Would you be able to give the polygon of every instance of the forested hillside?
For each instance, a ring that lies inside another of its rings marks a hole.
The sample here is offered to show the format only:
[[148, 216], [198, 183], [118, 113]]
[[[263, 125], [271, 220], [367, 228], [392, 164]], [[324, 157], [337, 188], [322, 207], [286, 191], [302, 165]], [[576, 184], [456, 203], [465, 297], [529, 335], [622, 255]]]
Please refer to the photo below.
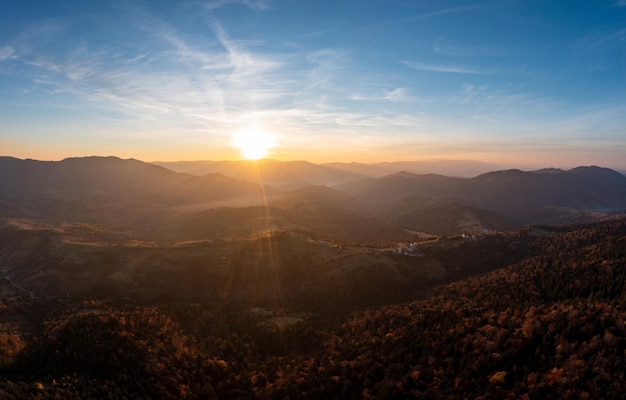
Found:
[[195, 303], [130, 304], [121, 300], [62, 299], [47, 302], [5, 297], [1, 304], [0, 367], [0, 397], [8, 399], [39, 398], [87, 399], [92, 398], [166, 399], [241, 398], [313, 399], [327, 398], [619, 398], [624, 392], [626, 313], [626, 220], [577, 227], [533, 229], [533, 254], [505, 268], [442, 286], [413, 302], [364, 310], [347, 316], [339, 313], [307, 313], [284, 309], [248, 309], [235, 304]]

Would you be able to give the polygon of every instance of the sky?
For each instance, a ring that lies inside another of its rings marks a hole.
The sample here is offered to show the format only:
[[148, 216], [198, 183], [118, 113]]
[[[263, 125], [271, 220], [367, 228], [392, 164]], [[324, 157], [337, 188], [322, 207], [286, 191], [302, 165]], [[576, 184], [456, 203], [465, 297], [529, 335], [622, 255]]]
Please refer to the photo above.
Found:
[[[0, 1], [0, 155], [56, 161], [71, 156], [108, 155], [152, 161], [241, 159], [246, 152], [238, 147], [246, 131], [253, 146], [270, 147], [264, 156], [280, 160], [367, 162], [436, 159], [471, 159], [511, 166], [565, 167], [596, 165], [626, 169], [626, 0], [504, 0], [488, 1], [414, 0], [192, 0]], [[271, 143], [259, 143], [254, 136], [271, 138]]]

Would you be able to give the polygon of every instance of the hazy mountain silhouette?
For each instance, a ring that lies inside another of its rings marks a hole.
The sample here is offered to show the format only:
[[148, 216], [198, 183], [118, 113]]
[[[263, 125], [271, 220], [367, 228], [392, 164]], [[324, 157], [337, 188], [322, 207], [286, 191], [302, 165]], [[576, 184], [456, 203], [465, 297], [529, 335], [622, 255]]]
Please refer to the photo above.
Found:
[[125, 160], [114, 157], [97, 157], [71, 158], [56, 162], [47, 162], [1, 157], [0, 162], [0, 201], [5, 205], [0, 208], [8, 216], [28, 216], [46, 219], [93, 222], [116, 221], [121, 223], [152, 219], [164, 211], [164, 207], [183, 207], [198, 203], [209, 205], [227, 202], [234, 204], [251, 204], [260, 201], [266, 194], [265, 189], [258, 185], [217, 174], [206, 175], [201, 177], [173, 172], [165, 168], [131, 159]]
[[422, 175], [414, 174], [403, 171], [379, 178], [371, 178], [350, 182], [336, 186], [337, 189], [345, 192], [355, 197], [374, 205], [389, 204], [402, 199], [408, 196], [417, 194], [426, 197], [441, 197], [446, 190], [463, 179], [459, 178], [452, 178], [434, 174]]
[[372, 204], [390, 206], [408, 196], [415, 195], [435, 199], [455, 200], [456, 208], [459, 203], [500, 214], [505, 218], [521, 225], [536, 223], [577, 223], [596, 219], [605, 213], [620, 213], [626, 211], [626, 177], [610, 169], [595, 167], [579, 167], [566, 171], [555, 169], [547, 169], [529, 172], [518, 170], [510, 170], [490, 172], [473, 178], [453, 178], [435, 175], [420, 175], [404, 172], [377, 178], [370, 178], [339, 185], [338, 189]]
[[125, 198], [150, 198], [162, 192], [167, 188], [182, 181], [182, 176], [164, 168], [145, 163], [134, 159], [124, 160], [114, 157], [96, 157], [70, 158], [57, 162], [51, 162], [31, 160], [24, 160], [8, 157], [0, 157], [0, 181], [2, 185], [2, 192], [5, 196], [22, 193], [78, 195], [82, 197], [103, 195], [107, 196]]
[[270, 159], [263, 159], [259, 160], [221, 161], [192, 161], [170, 162], [153, 162], [153, 164], [159, 165], [175, 171], [199, 175], [203, 175], [211, 173], [220, 173], [232, 177], [264, 185], [278, 186], [311, 184], [316, 185], [331, 185], [361, 178], [368, 176], [355, 172], [347, 171], [329, 166], [315, 164], [305, 161], [289, 161], [283, 162]]
[[365, 175], [372, 177], [380, 177], [404, 171], [416, 174], [434, 174], [457, 177], [473, 177], [483, 173], [499, 169], [499, 166], [495, 164], [469, 160], [429, 160], [425, 161], [415, 161], [383, 162], [370, 164], [358, 163], [327, 163], [322, 165], [329, 166], [337, 169], [351, 172], [356, 174]]
[[261, 184], [277, 186], [310, 184], [317, 185], [335, 185], [368, 177], [379, 177], [405, 171], [417, 174], [434, 174], [463, 177], [473, 177], [486, 172], [498, 169], [497, 165], [483, 162], [467, 160], [440, 160], [418, 161], [384, 162], [368, 164], [362, 163], [328, 163], [316, 164], [305, 161], [280, 161], [268, 159], [252, 161], [248, 160], [230, 161], [190, 161], [168, 162], [152, 162], [159, 165], [175, 171], [197, 175], [204, 175], [210, 173], [221, 173], [228, 176]]
[[[339, 182], [359, 175], [302, 161], [284, 163], [271, 160], [242, 162], [190, 163], [189, 167], [210, 166], [237, 173], [241, 179], [215, 172], [199, 176], [171, 171], [163, 167], [132, 159], [124, 160], [114, 157], [88, 157], [49, 162], [1, 157], [0, 162], [0, 217], [35, 218], [61, 222], [111, 223], [117, 226], [141, 228], [149, 240], [158, 240], [160, 235], [174, 241], [174, 231], [186, 237], [200, 238], [199, 233], [228, 237], [277, 229], [290, 229], [306, 232], [313, 237], [340, 240], [374, 242], [406, 239], [403, 229], [438, 234], [477, 233], [508, 229], [534, 223], [576, 223], [595, 220], [626, 210], [626, 177], [610, 169], [595, 167], [581, 167], [568, 170], [546, 169], [529, 172], [514, 170], [490, 172], [469, 179], [431, 174], [421, 175], [403, 171], [381, 177], [355, 179], [331, 187], [306, 182]], [[248, 207], [260, 207], [254, 223], [243, 222], [253, 209], [236, 211]], [[227, 212], [214, 212], [220, 208], [232, 208]]]
[[499, 212], [522, 224], [545, 222], [545, 213], [567, 219], [567, 215], [573, 213], [572, 218], [578, 218], [582, 213], [592, 217], [593, 213], [625, 212], [626, 208], [626, 177], [610, 169], [592, 166], [575, 168], [567, 171], [551, 170], [547, 174], [545, 171], [527, 172], [516, 170], [499, 171], [484, 174], [469, 180], [461, 182], [445, 194], [451, 197], [461, 198], [479, 207]]

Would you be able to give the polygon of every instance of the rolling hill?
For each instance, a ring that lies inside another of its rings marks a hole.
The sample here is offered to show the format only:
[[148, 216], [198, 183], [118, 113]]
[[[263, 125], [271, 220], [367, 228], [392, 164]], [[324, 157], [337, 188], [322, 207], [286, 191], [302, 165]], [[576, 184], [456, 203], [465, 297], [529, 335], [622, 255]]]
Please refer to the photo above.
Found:
[[[550, 223], [554, 224], [577, 223], [602, 219], [608, 215], [623, 213], [626, 209], [626, 177], [610, 169], [595, 167], [580, 167], [567, 171], [553, 169], [528, 172], [517, 170], [495, 171], [472, 178], [453, 178], [435, 175], [419, 175], [403, 172], [377, 178], [369, 178], [340, 185], [335, 188], [377, 206], [405, 209], [410, 202], [409, 196], [416, 196], [415, 210], [420, 208], [420, 198], [431, 198], [431, 206], [440, 201], [437, 206], [438, 212], [445, 214], [446, 207], [452, 207], [448, 212], [453, 213], [461, 207], [465, 207], [467, 212], [471, 209], [475, 217], [498, 214], [501, 221], [508, 220], [519, 226], [533, 224]], [[441, 227], [450, 227], [449, 222]]]
[[438, 199], [428, 198], [417, 195], [411, 195], [380, 209], [378, 214], [379, 218], [390, 222], [394, 222], [408, 229], [438, 235], [457, 235], [461, 233], [477, 235], [487, 234], [493, 232], [500, 232], [511, 231], [521, 226], [495, 212], [469, 205], [465, 202], [445, 199]]
[[151, 224], [162, 215], [171, 212], [172, 208], [199, 207], [208, 208], [226, 204], [250, 205], [261, 203], [269, 193], [266, 189], [258, 185], [217, 174], [198, 176], [178, 173], [154, 165], [131, 159], [125, 160], [113, 157], [91, 157], [67, 159], [57, 162], [45, 162], [4, 157], [0, 159], [0, 211], [6, 217], [24, 217], [58, 221], [98, 223], [109, 223], [136, 228]]
[[349, 182], [335, 187], [337, 189], [376, 206], [391, 204], [412, 195], [419, 195], [425, 197], [440, 198], [451, 187], [456, 185], [463, 180], [460, 178], [452, 178], [434, 174], [420, 175], [402, 171], [400, 172], [378, 178], [371, 178]]
[[516, 170], [500, 171], [484, 174], [459, 184], [447, 193], [448, 196], [460, 198], [479, 207], [499, 212], [519, 223], [526, 224], [550, 222], [545, 220], [545, 214], [551, 214], [550, 218], [562, 218], [564, 222], [568, 222], [568, 215], [573, 214], [572, 219], [586, 215], [590, 220], [598, 213], [613, 213], [626, 211], [626, 177], [610, 169], [595, 167], [579, 167], [568, 171], [552, 170], [548, 172], [544, 171], [528, 172]]

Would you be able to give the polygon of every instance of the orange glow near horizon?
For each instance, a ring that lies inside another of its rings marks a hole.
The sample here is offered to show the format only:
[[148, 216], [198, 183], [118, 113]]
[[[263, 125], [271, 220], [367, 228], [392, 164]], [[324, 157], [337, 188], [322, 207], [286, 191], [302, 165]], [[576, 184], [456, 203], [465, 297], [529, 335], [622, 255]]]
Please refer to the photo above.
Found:
[[302, 160], [318, 164], [338, 162], [347, 163], [354, 162], [368, 164], [383, 162], [448, 160], [470, 160], [496, 164], [500, 168], [516, 168], [527, 169], [553, 167], [568, 168], [585, 165], [596, 165], [621, 170], [625, 169], [623, 165], [623, 157], [618, 148], [611, 153], [572, 151], [562, 153], [537, 150], [520, 153], [489, 151], [489, 148], [479, 152], [447, 152], [443, 149], [430, 149], [426, 146], [422, 152], [398, 152], [376, 149], [343, 151], [336, 149], [295, 146], [291, 143], [287, 146], [285, 138], [280, 140], [264, 131], [266, 143], [258, 143], [254, 135], [256, 131], [249, 128], [236, 141], [234, 133], [230, 140], [219, 146], [206, 147], [201, 145], [191, 146], [185, 143], [162, 146], [149, 147], [136, 144], [119, 148], [99, 145], [96, 152], [93, 146], [86, 146], [78, 143], [73, 146], [64, 146], [53, 144], [42, 146], [32, 143], [22, 143], [0, 140], [0, 148], [13, 150], [0, 155], [26, 159], [34, 159], [44, 161], [58, 161], [66, 158], [92, 156], [113, 156], [125, 159], [132, 158], [147, 162], [200, 161], [204, 160], [217, 161], [268, 158], [283, 162]]

